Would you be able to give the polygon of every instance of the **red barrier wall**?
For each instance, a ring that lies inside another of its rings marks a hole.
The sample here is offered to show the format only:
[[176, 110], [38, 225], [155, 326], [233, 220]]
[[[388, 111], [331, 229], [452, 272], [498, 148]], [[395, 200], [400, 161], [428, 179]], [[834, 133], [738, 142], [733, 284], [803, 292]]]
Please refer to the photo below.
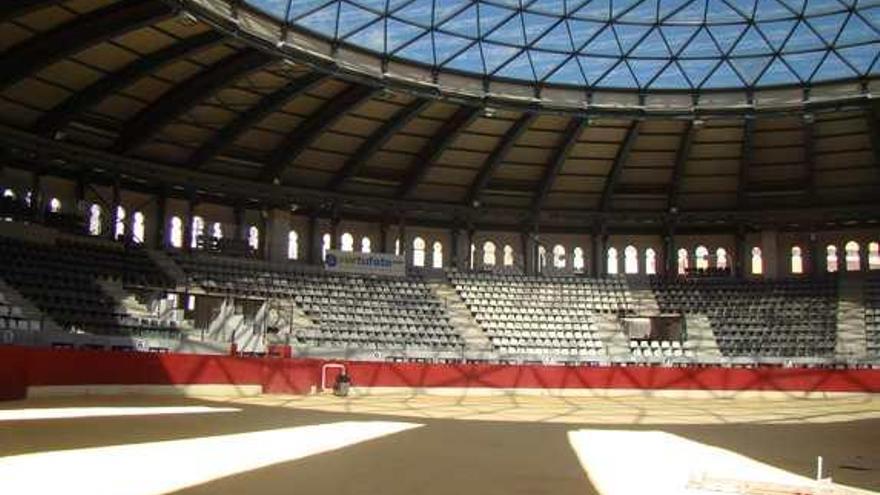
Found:
[[26, 393], [27, 384], [25, 370], [25, 353], [19, 348], [0, 345], [0, 400], [11, 400], [23, 398]]
[[[617, 367], [579, 367], [488, 365], [438, 365], [410, 363], [347, 362], [346, 366], [355, 386], [368, 387], [557, 388], [679, 390], [738, 390], [860, 392], [880, 393], [880, 369], [843, 370], [764, 367], [751, 369], [710, 367], [670, 368], [643, 366]], [[175, 354], [123, 353], [92, 351], [58, 350], [16, 347], [0, 347], [0, 400], [23, 397], [27, 386], [58, 385], [144, 384], [167, 385], [196, 384], [243, 384], [262, 385], [266, 393], [306, 393], [320, 384], [320, 371], [324, 361]]]

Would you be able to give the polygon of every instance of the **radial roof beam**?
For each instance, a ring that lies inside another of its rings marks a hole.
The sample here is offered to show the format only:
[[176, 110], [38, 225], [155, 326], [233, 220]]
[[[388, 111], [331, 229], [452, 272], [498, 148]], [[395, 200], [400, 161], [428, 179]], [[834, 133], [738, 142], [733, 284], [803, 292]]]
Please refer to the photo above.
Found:
[[425, 176], [430, 168], [443, 152], [455, 139], [464, 130], [480, 115], [479, 107], [462, 106], [448, 119], [419, 152], [409, 173], [402, 183], [397, 194], [398, 198], [408, 198]]
[[393, 117], [371, 134], [357, 150], [345, 163], [329, 182], [328, 189], [337, 190], [350, 178], [356, 176], [374, 154], [378, 152], [393, 136], [403, 128], [432, 103], [432, 100], [418, 99], [399, 110]]
[[748, 195], [749, 168], [753, 159], [754, 119], [747, 117], [744, 121], [742, 146], [741, 149], [741, 158], [738, 176], [737, 203], [739, 208], [742, 209], [746, 206]]
[[587, 120], [576, 117], [570, 120], [566, 127], [560, 140], [550, 158], [541, 181], [534, 195], [531, 203], [530, 214], [532, 223], [537, 218], [547, 199], [554, 183], [560, 172], [567, 158], [578, 139], [588, 124]]
[[144, 109], [125, 125], [114, 146], [116, 152], [124, 154], [150, 139], [166, 125], [190, 110], [222, 88], [229, 85], [236, 79], [266, 66], [274, 59], [255, 49], [245, 49], [219, 61], [168, 91], [155, 102]]
[[224, 39], [222, 35], [213, 31], [205, 33], [188, 38], [180, 42], [140, 58], [89, 86], [80, 90], [47, 113], [37, 121], [34, 127], [36, 133], [51, 136], [56, 131], [63, 129], [78, 115], [101, 102], [106, 97], [130, 85], [163, 66], [189, 54], [217, 43]]
[[83, 15], [68, 23], [64, 24], [13, 47], [0, 59], [0, 64], [4, 69], [0, 73], [0, 91], [5, 88], [54, 63], [94, 45], [109, 39], [154, 23], [173, 14], [172, 10], [163, 3], [152, 0], [114, 2], [109, 6]]
[[532, 113], [526, 113], [519, 118], [507, 131], [493, 150], [471, 184], [466, 201], [467, 205], [474, 205], [480, 201], [484, 190], [489, 181], [515, 144], [526, 130], [529, 128], [536, 118], [536, 115]]
[[267, 182], [280, 182], [282, 173], [287, 166], [291, 165], [302, 152], [306, 149], [326, 130], [336, 123], [350, 111], [364, 103], [374, 95], [377, 89], [369, 86], [353, 85], [327, 102], [301, 124], [291, 131], [277, 148], [271, 154], [260, 175], [260, 180]]
[[607, 177], [600, 201], [600, 211], [605, 212], [609, 211], [613, 195], [627, 161], [640, 132], [641, 124], [641, 120], [636, 120], [631, 123], [623, 142], [618, 150], [610, 171]]
[[0, 6], [0, 23], [4, 22], [11, 19], [25, 15], [31, 12], [56, 5], [62, 3], [66, 0], [6, 0], [6, 5]]
[[815, 126], [813, 114], [805, 114], [803, 117], [803, 134], [805, 158], [804, 162], [805, 170], [805, 194], [810, 204], [814, 204], [817, 199], [815, 172], [816, 165], [815, 160]]
[[689, 158], [694, 138], [698, 127], [692, 121], [688, 123], [684, 133], [681, 137], [674, 164], [673, 173], [668, 196], [667, 209], [678, 208], [679, 199], [681, 188], [681, 183], [684, 173], [685, 166]]
[[232, 121], [218, 131], [195, 151], [188, 162], [189, 169], [199, 169], [225, 150], [229, 146], [236, 141], [238, 137], [273, 113], [279, 110], [288, 102], [296, 98], [330, 78], [331, 77], [319, 72], [312, 72], [289, 83], [264, 97], [256, 104], [246, 111], [240, 114]]

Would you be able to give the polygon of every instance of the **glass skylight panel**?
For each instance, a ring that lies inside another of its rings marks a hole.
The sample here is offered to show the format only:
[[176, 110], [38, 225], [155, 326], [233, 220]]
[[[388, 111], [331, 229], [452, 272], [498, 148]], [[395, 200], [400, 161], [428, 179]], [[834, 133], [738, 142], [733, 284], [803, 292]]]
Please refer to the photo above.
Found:
[[554, 84], [619, 89], [693, 90], [703, 88], [724, 89], [803, 84], [876, 75], [880, 48], [880, 0], [402, 0], [243, 0], [256, 9], [306, 32], [384, 57], [413, 62], [439, 70], [450, 69], [480, 77], [495, 77], [517, 80], [527, 84]]

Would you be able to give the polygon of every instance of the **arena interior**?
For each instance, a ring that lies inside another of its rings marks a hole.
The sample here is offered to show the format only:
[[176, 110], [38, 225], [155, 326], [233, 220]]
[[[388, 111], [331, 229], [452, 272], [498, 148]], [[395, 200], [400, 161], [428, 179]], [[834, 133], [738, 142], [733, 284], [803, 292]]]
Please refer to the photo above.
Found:
[[0, 494], [602, 494], [866, 494], [880, 492], [880, 109], [880, 0], [5, 0], [0, 9]]

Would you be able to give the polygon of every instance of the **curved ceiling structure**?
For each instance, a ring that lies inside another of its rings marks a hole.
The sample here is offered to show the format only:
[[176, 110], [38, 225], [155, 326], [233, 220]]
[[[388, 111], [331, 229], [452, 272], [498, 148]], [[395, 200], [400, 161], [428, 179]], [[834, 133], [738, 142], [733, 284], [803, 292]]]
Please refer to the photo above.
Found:
[[[241, 4], [217, 18], [225, 1], [93, 0], [22, 0], [0, 7], [0, 137], [3, 166], [88, 181], [119, 181], [128, 187], [184, 197], [200, 196], [230, 203], [252, 201], [263, 207], [290, 207], [384, 219], [405, 215], [421, 222], [472, 222], [502, 226], [581, 227], [601, 222], [648, 228], [674, 221], [729, 226], [738, 222], [813, 223], [877, 218], [880, 192], [880, 112], [872, 96], [879, 83], [874, 79], [852, 79], [830, 86], [793, 87], [782, 91], [811, 97], [781, 110], [758, 91], [750, 96], [766, 104], [671, 115], [647, 110], [556, 112], [549, 105], [493, 107], [434, 92], [401, 89], [382, 78], [346, 70], [343, 45], [336, 47], [341, 58], [311, 57], [285, 43], [266, 43], [272, 33], [287, 40], [300, 35]], [[840, 14], [868, 22], [869, 4], [835, 1], [833, 13], [810, 12], [793, 21], [797, 25]], [[523, 18], [568, 2], [536, 1], [515, 10], [504, 2], [483, 2]], [[363, 2], [299, 2], [317, 9], [370, 6]], [[390, 22], [378, 12], [418, 2], [369, 2], [382, 24]], [[717, 26], [698, 26], [714, 37]], [[630, 2], [634, 16], [641, 2]], [[744, 2], [724, 2], [731, 8]]]
[[809, 85], [828, 81], [862, 78], [880, 74], [880, 2], [841, 0], [407, 0], [243, 0], [292, 28], [312, 33], [334, 42], [365, 49], [385, 58], [414, 62], [438, 71], [456, 71], [484, 78], [503, 79], [535, 85], [556, 85], [606, 89], [675, 90], [733, 89], [791, 85]]

